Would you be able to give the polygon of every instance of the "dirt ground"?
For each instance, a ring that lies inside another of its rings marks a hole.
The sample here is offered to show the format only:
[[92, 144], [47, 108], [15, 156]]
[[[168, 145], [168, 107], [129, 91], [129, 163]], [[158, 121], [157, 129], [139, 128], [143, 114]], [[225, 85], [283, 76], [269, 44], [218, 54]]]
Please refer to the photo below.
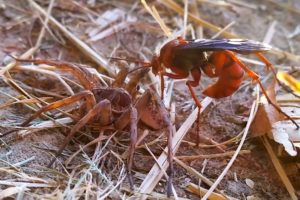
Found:
[[[11, 198], [28, 199], [59, 199], [68, 197], [68, 199], [95, 199], [105, 193], [109, 184], [116, 185], [124, 175], [125, 152], [129, 145], [129, 127], [119, 133], [112, 139], [91, 147], [78, 155], [67, 168], [62, 163], [89, 140], [79, 135], [65, 150], [52, 169], [46, 169], [47, 164], [70, 129], [64, 127], [45, 129], [21, 137], [15, 132], [0, 139], [0, 198], [6, 188], [14, 188]], [[128, 1], [56, 0], [51, 15], [60, 22], [81, 40], [87, 44], [97, 53], [105, 58], [112, 56], [149, 61], [166, 39], [158, 25], [138, 1]], [[233, 22], [235, 23], [226, 30], [241, 37], [259, 41], [263, 41], [268, 30], [272, 23], [276, 23], [275, 32], [269, 45], [296, 55], [300, 55], [300, 34], [290, 37], [300, 22], [300, 1], [293, 0], [241, 1], [228, 0], [223, 4], [218, 4], [219, 1], [210, 2], [202, 1], [197, 2], [200, 17], [219, 27], [224, 27]], [[241, 154], [217, 188], [227, 195], [239, 199], [290, 199], [290, 196], [278, 175], [260, 139], [248, 137], [243, 147], [248, 153]], [[34, 45], [42, 28], [41, 17], [27, 1], [7, 0], [0, 0], [0, 37], [1, 41], [0, 56], [2, 69], [12, 60], [8, 55], [20, 56]], [[247, 122], [251, 106], [255, 98], [253, 94], [254, 88], [249, 78], [245, 78], [241, 88], [232, 96], [213, 101], [201, 116], [200, 123], [200, 132], [202, 139], [206, 137], [221, 143], [237, 136], [244, 128]], [[55, 27], [49, 24], [41, 44], [33, 57], [37, 58], [54, 59], [87, 65], [105, 74], [106, 72], [80, 50]], [[22, 104], [14, 104], [1, 108], [5, 103], [12, 102], [12, 97], [21, 99], [25, 97], [11, 85], [7, 78], [0, 78], [0, 134], [16, 128], [31, 115], [32, 111]], [[17, 84], [31, 95], [38, 97], [50, 97], [36, 90], [39, 89], [65, 97], [69, 95], [57, 79], [41, 73], [12, 69], [7, 77], [11, 77]], [[195, 106], [184, 81], [174, 82], [172, 101], [176, 108], [175, 128], [179, 128], [193, 110]], [[214, 182], [229, 161], [230, 156], [208, 159], [196, 159], [184, 162]], [[200, 199], [200, 197], [186, 190], [186, 186], [191, 182], [205, 188], [210, 188], [179, 166], [175, 164], [174, 186], [179, 198]], [[208, 155], [222, 153], [219, 148], [201, 148], [190, 145], [187, 141], [195, 142], [197, 133], [197, 124], [193, 124], [175, 156], [194, 155]], [[145, 147], [136, 151], [134, 161], [134, 183], [138, 187], [155, 162]], [[149, 5], [155, 5], [166, 24], [178, 35], [183, 26], [183, 17], [157, 1], [149, 1]], [[154, 155], [158, 157], [166, 144], [165, 130], [152, 130], [140, 122], [138, 128], [139, 136], [146, 130], [151, 131], [141, 144], [153, 142], [161, 134], [163, 139], [149, 146]], [[300, 194], [299, 166], [299, 157], [289, 160], [282, 160], [299, 198]], [[127, 179], [123, 178], [121, 183], [109, 194], [108, 199], [125, 199], [131, 196], [125, 191], [129, 186]], [[291, 66], [300, 66], [297, 62], [287, 58], [267, 53], [266, 56], [276, 65], [287, 68]], [[101, 29], [105, 21], [100, 20], [104, 12], [124, 12], [117, 21]], [[203, 76], [199, 87], [195, 89], [199, 99], [205, 99], [201, 92], [213, 80]], [[127, 22], [126, 26], [120, 30], [116, 27], [111, 29], [111, 33], [100, 39], [95, 38], [105, 31], [122, 21]], [[247, 65], [257, 72], [264, 78], [267, 74], [263, 67], [248, 63]], [[165, 178], [153, 190], [162, 194], [166, 194]], [[97, 138], [94, 127], [87, 126], [80, 131]], [[95, 148], [103, 155], [97, 166], [93, 166]], [[206, 38], [211, 38], [215, 33], [204, 26], [202, 35]], [[238, 145], [238, 141], [225, 146], [225, 151], [234, 151]], [[35, 1], [46, 10], [48, 6], [49, 1]], [[82, 90], [70, 81], [68, 81], [75, 92]], [[143, 79], [141, 87], [150, 86], [149, 80]], [[74, 81], [74, 77], [66, 73], [60, 73], [65, 77]], [[38, 124], [46, 119], [36, 119], [33, 124]], [[254, 186], [249, 186], [248, 179], [253, 180]], [[105, 135], [111, 135], [114, 131], [106, 131]], [[60, 98], [52, 96], [50, 102]], [[121, 64], [115, 61], [112, 66]], [[195, 29], [200, 26], [192, 24]], [[16, 183], [33, 183], [29, 185]], [[272, 143], [276, 149], [278, 144]], [[91, 189], [87, 186], [92, 183]], [[58, 113], [54, 111], [51, 116]]]

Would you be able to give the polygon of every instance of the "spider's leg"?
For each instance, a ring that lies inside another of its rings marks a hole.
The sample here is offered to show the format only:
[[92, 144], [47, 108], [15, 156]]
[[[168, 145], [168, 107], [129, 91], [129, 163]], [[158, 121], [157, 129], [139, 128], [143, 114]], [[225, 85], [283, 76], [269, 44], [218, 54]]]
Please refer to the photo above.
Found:
[[134, 154], [136, 146], [137, 138], [137, 132], [138, 114], [136, 108], [132, 107], [130, 109], [130, 142], [129, 155], [127, 161], [127, 166], [129, 183], [132, 190], [133, 190], [133, 185], [132, 170]]
[[58, 151], [56, 152], [55, 156], [56, 157], [52, 159], [48, 165], [48, 167], [51, 167], [57, 157], [61, 154], [64, 149], [69, 143], [74, 136], [76, 132], [77, 132], [84, 126], [92, 120], [93, 120], [96, 115], [99, 115], [99, 113], [107, 113], [107, 112], [111, 113], [111, 105], [110, 101], [105, 99], [96, 104], [86, 115], [73, 126], [70, 132], [64, 140]]
[[34, 59], [22, 59], [14, 58], [16, 61], [21, 62], [31, 62], [37, 65], [42, 64], [53, 66], [62, 71], [66, 71], [70, 73], [76, 77], [79, 81], [82, 86], [87, 90], [90, 90], [94, 88], [100, 84], [97, 78], [91, 73], [82, 66], [77, 65], [72, 63], [59, 61], [58, 60], [54, 60]]
[[26, 126], [33, 120], [41, 115], [42, 113], [59, 108], [63, 106], [69, 105], [77, 101], [84, 99], [86, 100], [86, 109], [89, 110], [93, 108], [93, 107], [96, 103], [96, 101], [92, 92], [87, 90], [78, 93], [74, 95], [61, 100], [59, 100], [43, 107], [35, 113], [29, 118], [24, 122], [20, 125], [22, 126]]

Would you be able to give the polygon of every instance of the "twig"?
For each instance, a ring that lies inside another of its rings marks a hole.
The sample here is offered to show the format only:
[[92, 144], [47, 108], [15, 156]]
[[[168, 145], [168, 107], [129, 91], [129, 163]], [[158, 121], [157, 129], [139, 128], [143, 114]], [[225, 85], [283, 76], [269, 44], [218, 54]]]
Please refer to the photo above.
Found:
[[267, 33], [266, 33], [264, 38], [263, 41], [265, 43], [270, 44], [271, 41], [275, 33], [275, 29], [277, 24], [277, 21], [273, 21], [269, 27]]
[[[207, 194], [208, 190], [195, 184], [191, 183], [189, 183], [186, 189], [190, 192], [196, 194], [200, 196], [198, 197], [204, 196], [202, 195]], [[223, 195], [213, 192], [212, 192], [209, 197], [210, 200], [227, 200], [228, 198], [223, 196]]]
[[247, 8], [254, 9], [254, 10], [258, 9], [258, 6], [253, 4], [250, 4], [250, 2], [243, 2], [239, 0], [227, 0], [227, 1], [237, 5], [240, 6], [246, 7]]
[[82, 151], [86, 148], [90, 146], [100, 142], [104, 140], [110, 138], [107, 136], [99, 136], [99, 137], [90, 142], [82, 147], [74, 153], [65, 161], [65, 165], [68, 166], [72, 159]]
[[[40, 94], [50, 96], [47, 98], [40, 98], [38, 99], [48, 100], [46, 99], [51, 99], [52, 97], [61, 98], [61, 99], [66, 98], [66, 96], [60, 95], [54, 92], [52, 92], [36, 88], [26, 85], [26, 84], [19, 81], [16, 81], [20, 86], [22, 88], [25, 90], [27, 90], [31, 91], [35, 93], [39, 93]], [[31, 100], [34, 101], [30, 103], [37, 103], [38, 101], [39, 100], [35, 99], [37, 101]], [[24, 101], [26, 101], [25, 99]]]
[[268, 140], [265, 135], [264, 137], [263, 135], [262, 140], [264, 145], [268, 153], [275, 168], [280, 177], [284, 184], [288, 192], [289, 193], [292, 200], [296, 200], [298, 199], [295, 193], [295, 190], [283, 168], [279, 161], [276, 157]]
[[[199, 0], [193, 0], [191, 1], [191, 5], [190, 7], [191, 11], [190, 12], [197, 17], [200, 18], [200, 15], [198, 7], [198, 3], [197, 1]], [[195, 37], [199, 38], [203, 38], [203, 28], [202, 26], [198, 26], [194, 29], [196, 29], [196, 36], [192, 38], [195, 39], [196, 39]]]
[[[160, 168], [160, 169], [163, 173], [167, 180], [169, 177], [166, 172], [160, 164], [155, 156], [152, 152], [147, 145], [146, 143], [145, 145], [146, 149], [155, 161], [156, 163]], [[172, 187], [172, 192], [174, 196], [174, 199], [177, 200], [178, 200], [178, 196], [175, 189], [174, 188], [173, 184], [171, 187]]]
[[170, 37], [171, 35], [170, 29], [169, 29], [161, 18], [157, 11], [155, 7], [153, 5], [152, 9], [150, 8], [146, 2], [146, 0], [141, 0], [141, 2], [145, 8], [152, 16], [160, 26], [161, 28], [164, 32], [167, 37]]
[[[227, 151], [229, 152], [215, 154], [203, 155], [199, 155], [183, 156], [177, 156], [178, 159], [183, 160], [189, 161], [197, 159], [206, 159], [217, 158], [231, 156], [236, 152], [232, 151]], [[240, 155], [245, 154], [249, 154], [252, 152], [249, 150], [241, 150], [239, 153]]]
[[209, 5], [221, 7], [226, 7], [230, 8], [233, 7], [231, 4], [225, 1], [221, 0], [217, 0], [213, 1], [209, 0], [196, 0], [200, 3], [202, 3], [206, 5]]
[[218, 37], [225, 31], [235, 24], [235, 21], [230, 22], [228, 25], [227, 25], [221, 30], [211, 37], [211, 39], [214, 39]]
[[14, 164], [12, 164], [16, 167], [20, 167], [25, 164], [31, 161], [35, 160], [35, 156], [33, 156], [27, 159]]
[[41, 188], [57, 187], [56, 185], [45, 184], [37, 183], [22, 182], [18, 182], [10, 181], [0, 180], [0, 185], [15, 186], [22, 186], [36, 188], [43, 187]]
[[[193, 168], [189, 166], [187, 166], [184, 162], [180, 160], [176, 157], [174, 157], [174, 161], [186, 170], [192, 175], [196, 177], [198, 179], [199, 179], [209, 186], [212, 186], [213, 184], [213, 182], [207, 178], [201, 173], [200, 173]], [[216, 191], [220, 192], [217, 188]]]
[[189, 2], [188, 0], [184, 0], [184, 12], [183, 17], [184, 15], [182, 31], [183, 32], [182, 37], [185, 38], [186, 38], [186, 30], [188, 18], [188, 16], [189, 10], [188, 12], [189, 6]]
[[[214, 25], [213, 24], [202, 19], [190, 13], [188, 13], [188, 18], [192, 21], [198, 25], [200, 25], [213, 31], [217, 32], [222, 31], [222, 28], [219, 27]], [[158, 1], [167, 7], [173, 10], [181, 15], [185, 14], [184, 13], [184, 9], [178, 4], [175, 1], [171, 0], [160, 0]], [[225, 31], [220, 34], [226, 37], [232, 38], [236, 38], [239, 37], [235, 35], [226, 31]]]

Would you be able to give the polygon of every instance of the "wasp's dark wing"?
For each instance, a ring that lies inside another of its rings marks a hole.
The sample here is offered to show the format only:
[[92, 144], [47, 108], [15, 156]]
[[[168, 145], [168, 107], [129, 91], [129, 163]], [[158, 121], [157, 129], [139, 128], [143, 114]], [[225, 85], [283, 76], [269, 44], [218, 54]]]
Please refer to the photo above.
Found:
[[271, 49], [271, 46], [270, 46], [266, 44], [255, 41], [242, 39], [199, 39], [197, 40], [192, 40], [187, 42], [189, 43], [182, 45], [180, 45], [176, 47], [176, 52], [187, 51], [202, 51], [200, 52], [207, 51], [215, 51], [228, 50], [244, 54], [259, 52], [267, 51]]

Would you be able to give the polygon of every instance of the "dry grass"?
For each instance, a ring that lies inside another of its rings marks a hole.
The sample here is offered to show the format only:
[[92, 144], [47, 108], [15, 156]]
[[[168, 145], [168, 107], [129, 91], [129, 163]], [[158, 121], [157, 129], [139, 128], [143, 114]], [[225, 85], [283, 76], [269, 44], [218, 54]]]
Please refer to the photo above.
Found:
[[[89, 142], [84, 144], [79, 142], [79, 149], [73, 150], [67, 149], [63, 152], [66, 162], [59, 160], [54, 169], [48, 169], [34, 164], [27, 167], [30, 163], [39, 162], [40, 158], [35, 156], [11, 162], [8, 158], [14, 153], [6, 142], [1, 139], [2, 147], [6, 151], [1, 151], [0, 158], [0, 173], [5, 175], [0, 182], [0, 199], [12, 196], [18, 199], [108, 199], [128, 199], [132, 198], [145, 199], [161, 199], [168, 198], [163, 193], [161, 184], [163, 177], [167, 178], [166, 171], [169, 165], [166, 153], [168, 148], [160, 145], [165, 145], [164, 131], [157, 131], [163, 137], [142, 143], [142, 139], [148, 137], [150, 131], [142, 125], [143, 133], [137, 145], [138, 156], [145, 157], [143, 150], [147, 150], [155, 162], [146, 166], [152, 168], [147, 172], [136, 172], [135, 178], [140, 186], [132, 193], [128, 190], [129, 186], [126, 180], [126, 160], [128, 145], [128, 140], [118, 136], [118, 131], [108, 135], [101, 131], [97, 137], [93, 137], [88, 130], [80, 133], [90, 138]], [[127, 51], [123, 50], [124, 55], [131, 55], [151, 59], [150, 55], [153, 50], [144, 45], [148, 41], [143, 41], [139, 52], [130, 52], [130, 44], [124, 44], [121, 38], [123, 28], [133, 24], [137, 27], [152, 30], [154, 34], [165, 35], [170, 39], [179, 35], [202, 35], [204, 30], [212, 31], [211, 38], [217, 38], [221, 36], [231, 38], [241, 38], [237, 34], [229, 31], [237, 23], [233, 21], [224, 26], [220, 27], [201, 18], [197, 11], [190, 12], [188, 0], [181, 5], [172, 0], [157, 1], [151, 6], [144, 0], [133, 5], [127, 1], [121, 2], [113, 1], [107, 5], [99, 3], [99, 6], [107, 7], [107, 11], [113, 10], [112, 5], [127, 10], [129, 15], [143, 15], [148, 21], [155, 21], [154, 25], [142, 24], [131, 19], [124, 17], [120, 24], [108, 20], [114, 16], [108, 16], [107, 20], [110, 24], [98, 31], [96, 19], [101, 15], [92, 10], [94, 4], [82, 7], [80, 15], [76, 9], [72, 11], [72, 6], [78, 9], [79, 3], [73, 0], [60, 4], [53, 0], [49, 1], [47, 11], [36, 2], [32, 0], [28, 0], [33, 18], [38, 15], [42, 25], [33, 47], [27, 49], [18, 57], [26, 59], [39, 54], [47, 44], [44, 37], [62, 37], [67, 39], [69, 45], [74, 46], [85, 59], [92, 61], [99, 71], [89, 68], [101, 81], [106, 86], [110, 85], [118, 70], [104, 55], [115, 56], [117, 50], [123, 45]], [[217, 188], [222, 180], [229, 172], [238, 155], [249, 155], [252, 150], [242, 149], [248, 134], [249, 128], [257, 110], [258, 98], [252, 105], [245, 129], [226, 141], [212, 142], [212, 144], [200, 144], [198, 148], [219, 150], [226, 146], [226, 152], [207, 155], [199, 155], [177, 156], [173, 159], [183, 170], [187, 170], [191, 178], [186, 190], [194, 194], [193, 198], [212, 199], [233, 199], [232, 195], [220, 190], [224, 185]], [[11, 61], [1, 68], [0, 72], [1, 78], [16, 95], [4, 94], [11, 99], [0, 105], [0, 109], [5, 109], [20, 104], [34, 111], [45, 105], [50, 98], [61, 98], [65, 95], [73, 95], [80, 86], [64, 74], [58, 73], [56, 68], [49, 66], [26, 65]], [[171, 80], [166, 80], [167, 94], [164, 100], [166, 107], [170, 109], [175, 132], [172, 143], [174, 155], [183, 146], [195, 146], [196, 143], [184, 141], [186, 134], [193, 129], [192, 127], [197, 118], [198, 109], [191, 110], [180, 123], [176, 122], [176, 113], [181, 105], [173, 99], [177, 95], [174, 84], [180, 84]], [[51, 131], [53, 135], [57, 134], [62, 128], [69, 131], [72, 118], [60, 116], [53, 119], [49, 113], [44, 113], [46, 119], [25, 129], [18, 126], [18, 122], [10, 124], [10, 128], [21, 129], [16, 133], [17, 137], [27, 137], [38, 131]], [[187, 164], [188, 159], [195, 163], [199, 159], [224, 159], [224, 157], [231, 157], [218, 175], [212, 179], [207, 178], [203, 173]], [[24, 88], [26, 84], [16, 80], [15, 75], [28, 73], [46, 77], [62, 86], [54, 92], [32, 86], [30, 90]], [[83, 31], [81, 25], [87, 29], [96, 32], [104, 38], [109, 37], [116, 37], [117, 43], [111, 52], [105, 51], [102, 56], [92, 43], [97, 43], [97, 39], [86, 38], [86, 33], [79, 36], [78, 32]], [[209, 4], [218, 8], [229, 8], [240, 7], [257, 11], [258, 7], [255, 3], [251, 4], [233, 0], [228, 1], [197, 1], [203, 5]], [[269, 147], [268, 141], [264, 137], [264, 142], [271, 157], [292, 199], [296, 199], [295, 190], [289, 180], [282, 167]], [[283, 57], [291, 61], [300, 62], [300, 56], [278, 48], [273, 48], [270, 52], [279, 58]], [[34, 149], [40, 151], [47, 156], [46, 161], [54, 155], [55, 145], [49, 144], [45, 147], [31, 145]], [[270, 43], [276, 32], [277, 23], [274, 19], [264, 37], [263, 42]], [[66, 9], [66, 21], [59, 21], [52, 14], [56, 4], [60, 5], [59, 9]], [[159, 78], [150, 73], [148, 77], [151, 81], [140, 85], [142, 91], [151, 85], [160, 88]], [[202, 102], [203, 107], [201, 112], [207, 111], [211, 105], [212, 99], [206, 97]], [[258, 61], [241, 56], [241, 60], [256, 65], [264, 65]], [[174, 199], [185, 199], [175, 190], [181, 186], [173, 185]], [[73, 18], [77, 21], [78, 27], [68, 27], [68, 20]], [[194, 184], [192, 180], [202, 180], [209, 188]], [[159, 145], [162, 149], [159, 153], [153, 151], [150, 147]], [[296, 13], [292, 8], [280, 3], [275, 4], [281, 7], [287, 8]], [[45, 98], [35, 96], [36, 91], [43, 94]], [[290, 69], [289, 65], [280, 65], [281, 68]], [[172, 25], [180, 30], [171, 30]], [[25, 139], [29, 145], [31, 139]], [[87, 22], [81, 19], [92, 19]], [[188, 192], [185, 197], [192, 195]], [[237, 150], [231, 151], [231, 147]], [[148, 11], [154, 19], [149, 16]], [[161, 30], [157, 29], [158, 24]], [[247, 83], [245, 87], [249, 88]]]

